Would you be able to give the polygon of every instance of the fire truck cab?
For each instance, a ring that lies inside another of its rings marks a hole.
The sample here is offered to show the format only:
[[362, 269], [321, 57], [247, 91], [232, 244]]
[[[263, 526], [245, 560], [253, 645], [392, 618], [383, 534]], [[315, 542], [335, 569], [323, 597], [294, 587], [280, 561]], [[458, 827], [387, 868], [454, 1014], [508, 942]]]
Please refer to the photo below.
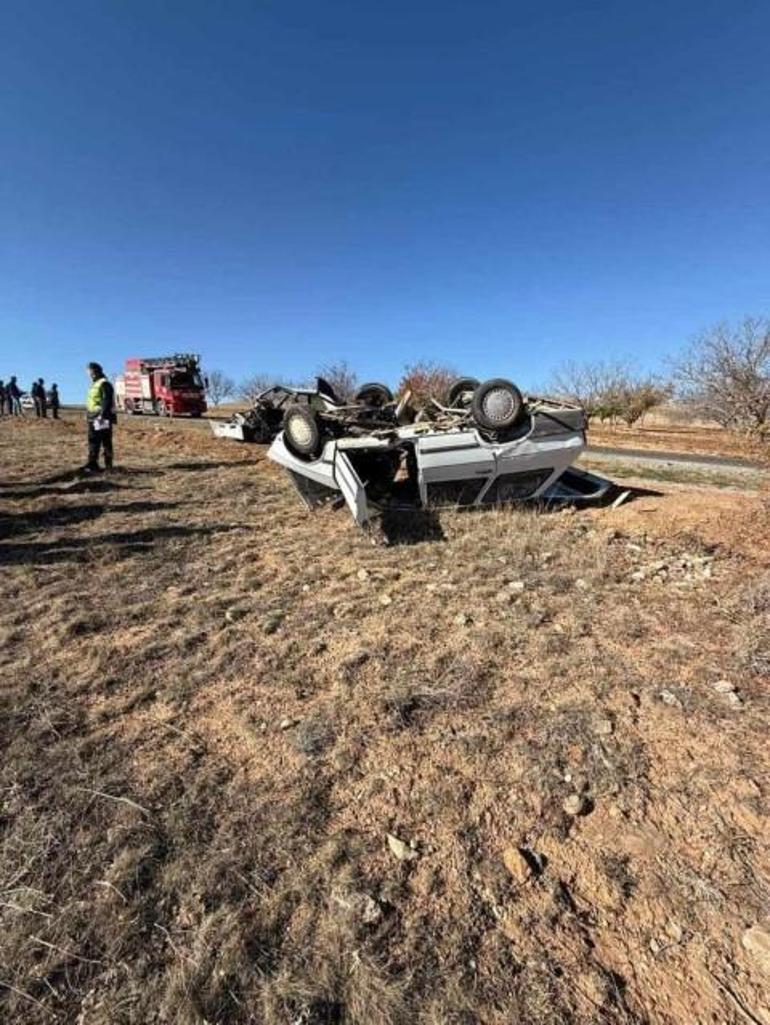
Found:
[[164, 357], [140, 358], [130, 358], [126, 360], [124, 372], [115, 378], [115, 393], [117, 410], [129, 414], [152, 414], [166, 416], [187, 414], [193, 417], [200, 417], [207, 409], [205, 398], [205, 382], [200, 371], [200, 361], [198, 355], [182, 353]]

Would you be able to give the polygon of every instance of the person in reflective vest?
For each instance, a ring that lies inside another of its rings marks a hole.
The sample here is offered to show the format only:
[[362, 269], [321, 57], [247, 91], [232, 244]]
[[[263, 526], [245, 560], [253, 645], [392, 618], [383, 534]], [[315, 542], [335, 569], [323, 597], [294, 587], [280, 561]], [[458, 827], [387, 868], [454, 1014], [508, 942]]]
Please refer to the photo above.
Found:
[[84, 469], [88, 472], [100, 472], [99, 453], [103, 450], [105, 470], [111, 470], [113, 466], [113, 452], [112, 429], [116, 419], [114, 403], [114, 388], [106, 377], [100, 364], [92, 362], [86, 367], [92, 382], [87, 394], [86, 403], [88, 430], [88, 461]]

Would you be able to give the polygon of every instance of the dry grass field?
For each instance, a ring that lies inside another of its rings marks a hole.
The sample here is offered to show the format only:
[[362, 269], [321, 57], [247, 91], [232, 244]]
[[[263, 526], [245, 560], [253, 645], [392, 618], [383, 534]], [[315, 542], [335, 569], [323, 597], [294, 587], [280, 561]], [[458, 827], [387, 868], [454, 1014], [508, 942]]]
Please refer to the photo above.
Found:
[[83, 480], [71, 472], [84, 459], [82, 424], [5, 421], [0, 433], [0, 1021], [22, 1025], [595, 1025], [770, 1023], [770, 758], [770, 505], [756, 492], [645, 482], [653, 492], [616, 510], [446, 512], [373, 548], [342, 510], [308, 515], [260, 448], [215, 441], [203, 432], [150, 421], [120, 426], [114, 475]]

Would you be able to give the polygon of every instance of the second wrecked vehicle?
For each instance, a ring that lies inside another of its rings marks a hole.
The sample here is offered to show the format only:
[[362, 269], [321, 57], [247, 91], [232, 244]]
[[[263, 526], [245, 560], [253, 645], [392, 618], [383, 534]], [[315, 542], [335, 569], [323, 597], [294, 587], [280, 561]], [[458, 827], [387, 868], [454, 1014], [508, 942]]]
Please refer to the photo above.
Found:
[[417, 415], [408, 405], [408, 394], [396, 403], [385, 386], [369, 384], [370, 393], [350, 407], [322, 401], [289, 404], [285, 409], [282, 427], [267, 455], [286, 470], [305, 504], [310, 509], [341, 495], [358, 525], [366, 526], [389, 510], [441, 506], [483, 506], [533, 499], [548, 501], [594, 501], [607, 494], [611, 482], [572, 466], [585, 447], [586, 416], [581, 407], [547, 399], [524, 399], [516, 385], [502, 378], [480, 383], [467, 377], [455, 383], [442, 404], [435, 400]]
[[209, 420], [211, 429], [216, 436], [244, 442], [270, 443], [283, 429], [285, 415], [293, 407], [300, 407], [311, 410], [314, 415], [352, 424], [371, 408], [392, 401], [392, 395], [387, 387], [376, 383], [366, 384], [357, 389], [352, 402], [346, 403], [337, 396], [332, 386], [323, 377], [317, 377], [315, 388], [302, 388], [276, 384], [261, 391], [254, 400], [250, 409], [243, 413], [237, 412], [228, 420]]

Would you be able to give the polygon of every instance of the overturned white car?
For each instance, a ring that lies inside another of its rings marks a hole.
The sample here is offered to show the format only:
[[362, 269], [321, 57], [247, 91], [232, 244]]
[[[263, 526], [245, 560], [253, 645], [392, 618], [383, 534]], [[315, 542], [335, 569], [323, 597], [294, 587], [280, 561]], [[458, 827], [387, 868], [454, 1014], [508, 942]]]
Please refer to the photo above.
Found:
[[571, 467], [585, 447], [586, 418], [582, 408], [546, 399], [524, 399], [514, 384], [498, 378], [484, 383], [464, 378], [451, 389], [444, 405], [435, 400], [417, 416], [409, 408], [407, 395], [396, 404], [385, 387], [372, 385], [369, 400], [351, 412], [351, 407], [319, 411], [308, 404], [288, 406], [281, 430], [269, 449], [267, 456], [286, 469], [304, 503], [311, 509], [341, 494], [358, 526], [364, 526], [389, 509], [492, 505], [532, 499], [547, 501], [597, 501], [609, 492], [611, 481]]

